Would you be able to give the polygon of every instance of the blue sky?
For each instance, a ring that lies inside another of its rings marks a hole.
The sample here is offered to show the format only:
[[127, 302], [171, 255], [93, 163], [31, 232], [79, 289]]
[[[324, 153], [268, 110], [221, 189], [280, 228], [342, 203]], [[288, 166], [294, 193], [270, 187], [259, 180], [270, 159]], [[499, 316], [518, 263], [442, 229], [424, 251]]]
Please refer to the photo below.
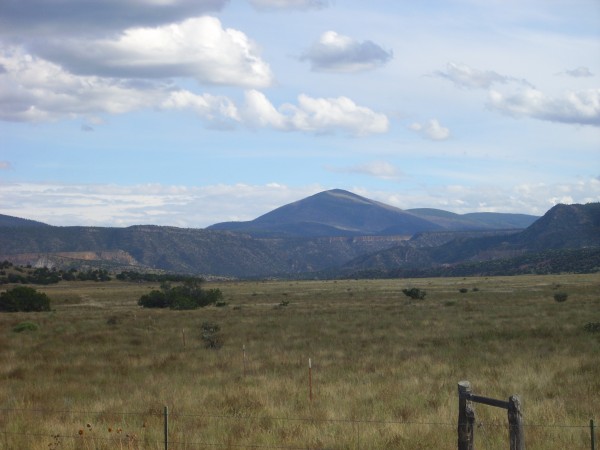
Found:
[[542, 214], [557, 203], [600, 202], [600, 3], [596, 0], [457, 0], [435, 1], [267, 0], [4, 0], [0, 6], [0, 213], [43, 221], [55, 225], [123, 226], [145, 224], [202, 227], [226, 220], [249, 220], [282, 205], [327, 189], [340, 188], [402, 208], [433, 207], [460, 213], [486, 211]]

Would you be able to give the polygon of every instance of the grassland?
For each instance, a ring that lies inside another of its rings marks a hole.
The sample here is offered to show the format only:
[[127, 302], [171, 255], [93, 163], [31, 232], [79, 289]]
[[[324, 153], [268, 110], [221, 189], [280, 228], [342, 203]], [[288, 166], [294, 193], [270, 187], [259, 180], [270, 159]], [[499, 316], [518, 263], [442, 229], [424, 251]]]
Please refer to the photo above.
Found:
[[[163, 449], [163, 406], [169, 406], [170, 449], [259, 448], [362, 449], [456, 449], [457, 381], [470, 380], [476, 394], [502, 399], [518, 393], [523, 401], [527, 449], [589, 449], [589, 419], [600, 420], [600, 334], [584, 330], [585, 323], [600, 321], [600, 274], [578, 275], [435, 279], [239, 282], [207, 283], [207, 287], [221, 289], [228, 305], [191, 311], [148, 310], [137, 307], [137, 298], [157, 287], [153, 284], [73, 282], [41, 287], [52, 299], [52, 313], [0, 313], [0, 449]], [[477, 405], [476, 448], [508, 449], [505, 410]], [[205, 348], [201, 325], [206, 321], [218, 323], [223, 347], [218, 350]], [[409, 300], [400, 290], [414, 286], [427, 291], [425, 300]], [[39, 330], [15, 332], [14, 327], [25, 320], [39, 325]], [[307, 359], [312, 358], [313, 400], [309, 400]], [[552, 298], [556, 292], [568, 293], [567, 301], [559, 303]]]

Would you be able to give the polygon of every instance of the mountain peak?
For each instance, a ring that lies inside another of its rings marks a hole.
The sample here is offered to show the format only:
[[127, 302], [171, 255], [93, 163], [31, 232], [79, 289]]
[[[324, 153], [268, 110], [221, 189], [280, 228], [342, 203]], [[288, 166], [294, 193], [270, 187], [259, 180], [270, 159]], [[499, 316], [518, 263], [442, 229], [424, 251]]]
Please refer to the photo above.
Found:
[[241, 231], [257, 235], [316, 236], [349, 236], [398, 234], [399, 235], [411, 235], [418, 231], [439, 229], [439, 226], [389, 205], [378, 202], [341, 189], [334, 189], [321, 192], [275, 209], [249, 222], [227, 223], [212, 225], [211, 229], [219, 229]]

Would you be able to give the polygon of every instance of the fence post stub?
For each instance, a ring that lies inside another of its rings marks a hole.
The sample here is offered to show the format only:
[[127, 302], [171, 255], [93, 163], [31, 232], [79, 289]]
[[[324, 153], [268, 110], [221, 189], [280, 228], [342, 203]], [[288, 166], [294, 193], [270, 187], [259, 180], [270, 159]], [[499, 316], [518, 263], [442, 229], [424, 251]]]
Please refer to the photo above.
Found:
[[163, 412], [164, 418], [164, 450], [168, 450], [168, 406], [164, 406], [164, 414]]
[[509, 424], [509, 430], [510, 450], [525, 450], [524, 440], [523, 421], [521, 410], [521, 405], [519, 397], [514, 395], [509, 398], [508, 418]]
[[458, 384], [459, 404], [458, 425], [458, 450], [474, 450], [474, 431], [475, 413], [472, 402], [466, 398], [472, 393], [470, 382], [468, 381], [460, 381]]

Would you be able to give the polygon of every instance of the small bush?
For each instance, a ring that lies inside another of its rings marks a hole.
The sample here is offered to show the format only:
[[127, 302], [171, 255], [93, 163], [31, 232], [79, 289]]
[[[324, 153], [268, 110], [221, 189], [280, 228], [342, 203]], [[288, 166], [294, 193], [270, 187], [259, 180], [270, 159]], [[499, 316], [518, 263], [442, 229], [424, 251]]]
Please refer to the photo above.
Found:
[[585, 331], [592, 333], [599, 333], [600, 331], [600, 322], [588, 322], [584, 327]]
[[219, 325], [213, 322], [204, 322], [201, 326], [202, 333], [201, 337], [203, 341], [206, 348], [213, 349], [217, 350], [221, 348], [223, 344], [222, 339], [219, 333], [220, 329]]
[[38, 292], [32, 288], [24, 286], [19, 286], [0, 294], [0, 311], [9, 312], [17, 312], [50, 311], [50, 299], [46, 294]]
[[113, 316], [108, 317], [106, 323], [109, 325], [114, 326], [118, 324], [119, 323], [119, 319], [118, 317], [113, 315]]
[[147, 294], [140, 297], [138, 304], [145, 308], [168, 308], [176, 310], [189, 310], [210, 305], [222, 301], [223, 295], [219, 289], [201, 290], [200, 283], [196, 280], [190, 280], [181, 285], [173, 287], [166, 282], [161, 285], [161, 290], [154, 290]]
[[25, 331], [36, 331], [40, 328], [39, 327], [38, 325], [32, 322], [22, 322], [13, 327], [13, 332], [17, 332], [19, 333]]
[[554, 294], [554, 300], [557, 302], [565, 302], [568, 298], [568, 294], [564, 292], [558, 292]]
[[466, 288], [460, 288], [459, 291], [461, 293], [467, 293], [468, 291], [468, 289]]
[[408, 297], [413, 299], [417, 299], [421, 300], [425, 298], [426, 294], [426, 291], [418, 288], [411, 288], [409, 289], [403, 289], [402, 292]]

